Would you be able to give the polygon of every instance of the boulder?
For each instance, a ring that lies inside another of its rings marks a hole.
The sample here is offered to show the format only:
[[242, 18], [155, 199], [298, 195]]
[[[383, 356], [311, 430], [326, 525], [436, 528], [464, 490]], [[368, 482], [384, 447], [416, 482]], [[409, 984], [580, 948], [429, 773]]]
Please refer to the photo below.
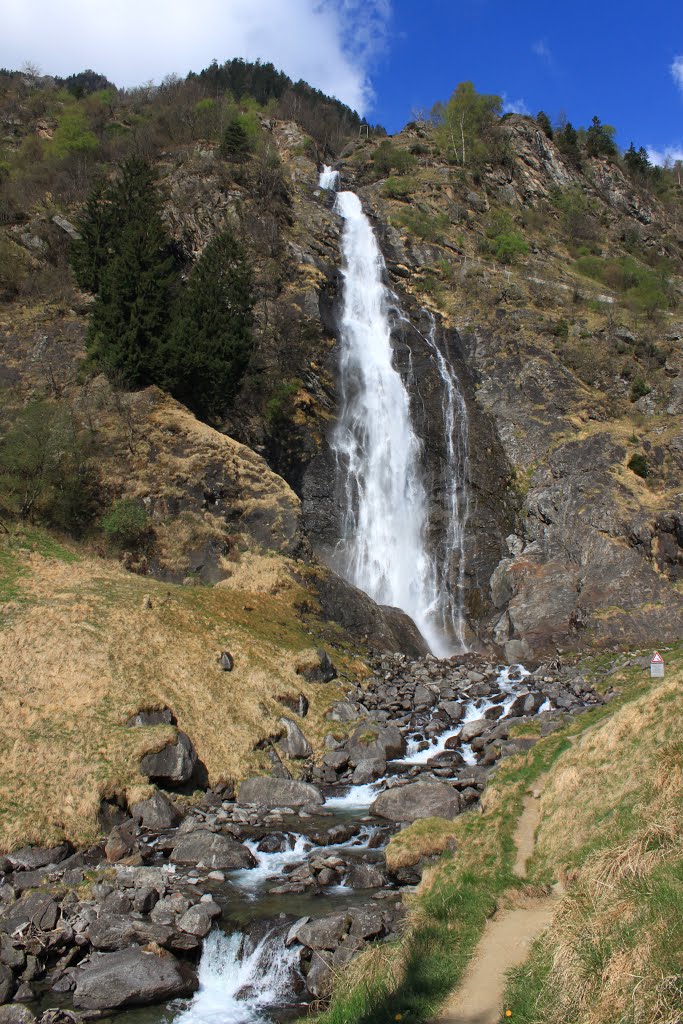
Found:
[[175, 740], [169, 743], [158, 752], [145, 755], [142, 759], [140, 766], [142, 773], [152, 781], [168, 785], [177, 785], [189, 782], [194, 772], [198, 762], [198, 757], [188, 736], [184, 732], [179, 731]]
[[8, 854], [7, 858], [15, 870], [36, 870], [50, 865], [59, 863], [69, 856], [72, 847], [67, 843], [63, 843], [58, 846], [50, 848], [34, 847], [27, 846]]
[[198, 987], [196, 974], [188, 964], [180, 962], [170, 954], [159, 955], [133, 947], [121, 951], [93, 956], [88, 962], [75, 970], [75, 987], [73, 1002], [76, 1007], [92, 1010], [116, 1009], [122, 1007], [155, 1004], [174, 998], [191, 995]]
[[257, 862], [247, 847], [229, 837], [219, 834], [199, 830], [182, 836], [173, 848], [170, 859], [173, 864], [182, 864], [201, 865], [207, 869], [228, 870], [254, 867]]
[[158, 725], [176, 725], [176, 720], [170, 708], [165, 708], [160, 710], [141, 710], [131, 717], [126, 723], [128, 727], [146, 727]]
[[255, 804], [270, 808], [277, 807], [300, 807], [306, 805], [319, 805], [324, 803], [324, 799], [319, 789], [311, 784], [286, 779], [270, 778], [264, 776], [246, 779], [240, 786], [238, 796], [238, 804]]
[[458, 794], [452, 787], [444, 783], [432, 782], [417, 782], [402, 786], [397, 786], [382, 792], [369, 808], [371, 814], [393, 821], [410, 821], [430, 817], [439, 817], [451, 820], [460, 813], [461, 806]]
[[337, 675], [337, 671], [327, 653], [324, 649], [318, 649], [314, 652], [310, 652], [306, 657], [302, 657], [295, 667], [297, 674], [301, 675], [306, 681], [313, 683], [326, 683], [332, 681]]
[[278, 720], [286, 728], [286, 736], [277, 742], [280, 750], [287, 758], [294, 759], [304, 759], [310, 756], [313, 752], [313, 748], [306, 738], [297, 724], [288, 718], [283, 717]]
[[303, 923], [295, 925], [288, 935], [288, 941], [296, 940], [306, 947], [315, 950], [334, 950], [340, 943], [343, 937], [349, 930], [351, 923], [351, 916], [345, 912], [338, 912], [327, 916], [310, 921], [303, 919]]
[[153, 831], [161, 831], [174, 827], [181, 819], [181, 814], [169, 799], [157, 790], [149, 799], [135, 803], [131, 807], [131, 812], [133, 819], [146, 828]]
[[4, 964], [0, 964], [0, 1003], [4, 1003], [8, 1002], [12, 995], [14, 990], [14, 978], [12, 970]]
[[379, 888], [385, 885], [387, 880], [385, 874], [378, 865], [369, 863], [356, 863], [352, 865], [345, 881], [347, 885], [353, 889], [362, 889]]
[[35, 1024], [36, 1020], [35, 1016], [27, 1007], [14, 1004], [8, 1004], [10, 1005], [0, 1006], [0, 1024]]
[[135, 850], [136, 844], [136, 839], [133, 833], [133, 822], [129, 820], [128, 822], [120, 826], [114, 827], [108, 837], [105, 846], [105, 853], [107, 861], [111, 863], [115, 863], [129, 856]]
[[403, 756], [406, 750], [405, 738], [397, 727], [390, 725], [382, 727], [368, 724], [358, 727], [352, 735], [349, 744], [349, 761], [352, 766], [357, 766], [362, 760], [377, 759], [389, 760]]
[[278, 695], [276, 699], [285, 706], [302, 718], [306, 717], [309, 709], [309, 701], [305, 694], [301, 693], [295, 696], [287, 694]]
[[446, 714], [450, 720], [452, 722], [456, 724], [461, 721], [463, 714], [463, 707], [461, 703], [456, 701], [448, 700], [441, 703], [440, 707]]
[[322, 999], [329, 996], [332, 989], [333, 979], [330, 956], [315, 952], [312, 958], [310, 967], [306, 977], [306, 985], [307, 989], [311, 995], [318, 999]]
[[170, 939], [171, 929], [148, 921], [140, 921], [132, 917], [105, 913], [89, 924], [85, 934], [93, 947], [98, 950], [121, 950], [138, 941], [146, 942], [153, 941], [160, 945], [166, 943]]
[[474, 739], [480, 736], [491, 728], [491, 724], [486, 718], [481, 718], [465, 723], [462, 728], [459, 737], [460, 743], [469, 743]]
[[386, 773], [387, 768], [386, 761], [382, 759], [365, 759], [358, 762], [352, 775], [352, 783], [355, 785], [365, 785], [383, 777]]
[[178, 920], [177, 925], [180, 930], [200, 938], [205, 937], [211, 929], [212, 923], [212, 914], [206, 905], [198, 904], [188, 909]]
[[348, 752], [341, 750], [343, 751], [333, 751], [324, 755], [323, 760], [324, 765], [333, 769], [337, 772], [344, 769], [348, 764]]
[[48, 894], [30, 892], [25, 894], [7, 909], [0, 919], [0, 928], [11, 934], [24, 928], [30, 924], [42, 931], [53, 931], [59, 917], [59, 907], [53, 898]]

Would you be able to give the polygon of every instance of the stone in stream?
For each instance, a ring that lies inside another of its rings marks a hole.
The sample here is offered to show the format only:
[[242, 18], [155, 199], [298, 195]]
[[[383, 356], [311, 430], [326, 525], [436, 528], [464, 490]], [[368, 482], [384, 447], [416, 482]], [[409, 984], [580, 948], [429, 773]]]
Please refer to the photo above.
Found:
[[178, 920], [177, 924], [179, 929], [192, 935], [203, 938], [208, 934], [211, 929], [213, 916], [208, 907], [204, 906], [201, 903], [189, 908]]
[[321, 791], [313, 785], [293, 780], [270, 778], [263, 776], [246, 779], [240, 786], [238, 796], [238, 804], [255, 804], [269, 808], [278, 807], [301, 807], [305, 805], [321, 805], [325, 802]]
[[91, 1010], [103, 1010], [159, 1003], [173, 998], [191, 995], [198, 987], [196, 974], [190, 966], [167, 953], [160, 955], [144, 951], [138, 946], [116, 952], [94, 955], [85, 963], [75, 969], [75, 989], [73, 999], [75, 1007]]
[[347, 751], [332, 751], [324, 755], [323, 760], [324, 765], [331, 768], [336, 772], [343, 770], [348, 764], [349, 759]]
[[345, 882], [351, 889], [359, 889], [380, 888], [386, 884], [387, 880], [386, 875], [378, 865], [366, 863], [355, 863], [351, 867], [346, 878]]
[[155, 942], [159, 945], [166, 945], [170, 940], [173, 930], [167, 926], [148, 921], [141, 920], [128, 916], [110, 915], [105, 913], [89, 925], [85, 933], [93, 948], [100, 950], [121, 950], [136, 942], [143, 943]]
[[278, 741], [278, 746], [283, 754], [290, 759], [304, 759], [310, 757], [313, 752], [312, 747], [297, 724], [290, 719], [283, 717], [278, 720], [286, 728], [286, 736], [282, 739]]
[[402, 786], [396, 786], [381, 793], [369, 808], [370, 814], [386, 818], [393, 821], [413, 821], [421, 818], [436, 817], [451, 819], [460, 813], [461, 805], [458, 793], [449, 785], [436, 782], [417, 782]]
[[478, 737], [491, 728], [491, 723], [483, 717], [466, 723], [462, 727], [459, 738], [461, 743], [470, 743], [474, 738]]
[[453, 700], [442, 701], [440, 706], [441, 708], [452, 722], [456, 724], [461, 721], [464, 713], [463, 707], [461, 703]]
[[366, 785], [382, 777], [386, 774], [387, 766], [386, 761], [382, 759], [364, 759], [357, 763], [352, 776], [351, 780], [354, 785]]
[[359, 726], [354, 732], [349, 742], [349, 761], [352, 766], [357, 766], [362, 760], [377, 759], [389, 760], [400, 757], [406, 752], [406, 741], [399, 729], [391, 725], [383, 727], [369, 725]]
[[346, 912], [342, 911], [311, 921], [303, 918], [291, 928], [287, 936], [288, 944], [295, 940], [307, 947], [314, 950], [334, 950], [342, 940], [343, 936], [348, 933], [352, 922], [351, 916]]
[[208, 869], [229, 870], [254, 867], [256, 863], [254, 856], [246, 846], [225, 835], [198, 830], [180, 837], [173, 849], [170, 859], [173, 864], [180, 864], [202, 866]]

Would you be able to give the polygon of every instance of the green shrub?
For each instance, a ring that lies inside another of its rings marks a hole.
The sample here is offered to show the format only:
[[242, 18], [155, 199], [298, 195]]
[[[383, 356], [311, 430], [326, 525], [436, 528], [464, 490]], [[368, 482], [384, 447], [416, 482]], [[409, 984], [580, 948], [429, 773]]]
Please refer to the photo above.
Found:
[[529, 246], [525, 239], [517, 232], [510, 232], [497, 235], [493, 240], [493, 253], [496, 259], [505, 264], [509, 264], [514, 263], [518, 255], [526, 255], [529, 251]]
[[632, 384], [630, 397], [632, 402], [636, 401], [640, 398], [646, 396], [651, 393], [651, 389], [642, 377], [636, 377]]
[[115, 502], [107, 513], [102, 517], [101, 524], [104, 533], [108, 540], [120, 547], [137, 547], [148, 532], [150, 524], [148, 515], [144, 507], [134, 499], [124, 498]]
[[569, 334], [569, 324], [567, 320], [562, 318], [553, 323], [550, 329], [550, 333], [555, 337], [566, 339]]
[[645, 455], [641, 453], [634, 453], [631, 457], [628, 463], [628, 468], [635, 474], [644, 479], [648, 478], [649, 474], [649, 469], [647, 459]]
[[291, 400], [303, 386], [303, 382], [298, 377], [281, 382], [265, 405], [265, 417], [271, 427], [281, 427], [288, 421], [291, 404]]
[[449, 218], [444, 214], [433, 215], [412, 207], [393, 217], [393, 222], [408, 232], [427, 242], [440, 242], [443, 238], [443, 234], [449, 224]]
[[401, 199], [405, 198], [415, 192], [416, 188], [416, 183], [414, 178], [393, 176], [386, 179], [382, 187], [382, 191], [388, 198]]

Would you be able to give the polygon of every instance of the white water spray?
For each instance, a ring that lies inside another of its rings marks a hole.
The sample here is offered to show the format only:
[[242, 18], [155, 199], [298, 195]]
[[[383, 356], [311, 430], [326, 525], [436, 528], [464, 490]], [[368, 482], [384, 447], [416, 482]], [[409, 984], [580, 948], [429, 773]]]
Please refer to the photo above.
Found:
[[[435, 359], [444, 390], [444, 427], [446, 435], [446, 485], [448, 520], [444, 552], [430, 554], [428, 542], [428, 502], [421, 470], [422, 445], [413, 428], [408, 390], [394, 365], [391, 338], [391, 312], [403, 319], [395, 298], [384, 283], [385, 264], [369, 221], [355, 193], [338, 192], [335, 208], [345, 222], [342, 240], [344, 295], [340, 324], [341, 344], [340, 367], [341, 413], [331, 444], [339, 465], [342, 493], [342, 537], [336, 552], [337, 567], [343, 575], [379, 603], [399, 607], [411, 616], [436, 655], [446, 656], [465, 647], [463, 607], [464, 577], [464, 533], [466, 517], [467, 421], [464, 402], [452, 370], [436, 343], [434, 327], [425, 341]], [[336, 189], [339, 174], [326, 166], [318, 179], [322, 188]], [[450, 582], [454, 558], [457, 562], [458, 581], [454, 595]]]
[[297, 947], [287, 949], [282, 938], [266, 935], [249, 956], [242, 955], [243, 937], [239, 932], [227, 935], [215, 929], [204, 942], [199, 968], [199, 988], [187, 1009], [175, 1018], [174, 1024], [259, 1024], [269, 1019], [265, 1011], [268, 1007], [287, 1002], [291, 997], [291, 972], [297, 958]]

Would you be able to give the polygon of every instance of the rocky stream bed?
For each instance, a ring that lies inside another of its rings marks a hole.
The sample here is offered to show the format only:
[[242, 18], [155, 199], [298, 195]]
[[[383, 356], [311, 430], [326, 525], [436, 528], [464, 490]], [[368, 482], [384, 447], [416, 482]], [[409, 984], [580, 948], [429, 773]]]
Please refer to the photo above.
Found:
[[[229, 785], [207, 790], [190, 808], [172, 789], [198, 775], [198, 761], [189, 738], [180, 732], [174, 744], [143, 761], [142, 769], [159, 787], [151, 798], [129, 808], [104, 803], [101, 814], [107, 840], [87, 850], [24, 848], [0, 859], [0, 1005], [0, 1024], [27, 1024], [42, 1013], [42, 1024], [105, 1016], [130, 1023], [177, 1019], [185, 1024], [211, 1020], [242, 1021], [297, 1015], [307, 1003], [327, 997], [334, 973], [372, 942], [389, 940], [400, 929], [405, 897], [419, 881], [423, 863], [389, 872], [383, 850], [393, 833], [411, 821], [430, 816], [453, 817], [474, 808], [498, 759], [531, 747], [535, 738], [510, 738], [511, 727], [534, 716], [543, 735], [602, 699], [573, 670], [542, 667], [531, 675], [520, 666], [501, 668], [472, 655], [443, 660], [382, 655], [373, 661], [374, 676], [362, 687], [353, 687], [328, 713], [330, 724], [323, 758], [314, 763], [304, 731], [307, 703], [302, 694], [282, 721], [282, 738], [269, 746], [273, 775], [244, 780], [236, 794]], [[173, 720], [170, 712], [139, 712], [130, 726]], [[301, 778], [291, 779], [287, 759], [302, 763]], [[320, 679], [333, 671], [326, 657], [321, 658]]]

